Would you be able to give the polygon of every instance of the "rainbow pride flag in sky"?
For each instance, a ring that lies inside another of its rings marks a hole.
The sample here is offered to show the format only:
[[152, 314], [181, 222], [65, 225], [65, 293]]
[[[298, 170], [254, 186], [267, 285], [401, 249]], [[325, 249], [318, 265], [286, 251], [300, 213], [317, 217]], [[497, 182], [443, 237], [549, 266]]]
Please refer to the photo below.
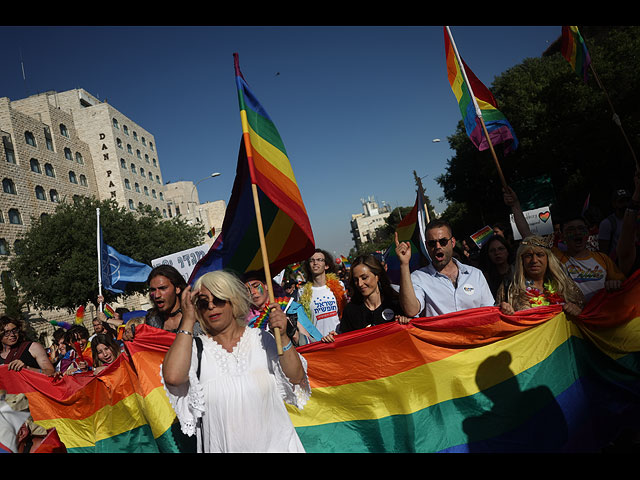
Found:
[[[624, 428], [640, 429], [640, 271], [625, 281], [620, 291], [596, 293], [578, 318], [568, 319], [559, 306], [542, 306], [505, 317], [497, 307], [485, 307], [429, 318], [419, 318], [406, 325], [393, 322], [338, 335], [334, 343], [317, 342], [297, 348], [307, 361], [312, 397], [302, 410], [286, 407], [307, 453], [430, 452], [598, 452], [616, 438]], [[10, 393], [26, 393], [34, 422], [48, 429], [54, 428], [69, 453], [130, 452], [194, 452], [194, 438], [182, 436], [161, 382], [160, 365], [176, 334], [141, 324], [133, 342], [125, 342], [127, 352], [97, 377], [84, 373], [57, 380], [32, 371], [9, 372], [5, 365], [0, 366], [0, 388]]]
[[[424, 205], [424, 196], [419, 188], [416, 197], [416, 201], [412, 209], [398, 224], [396, 228], [399, 242], [409, 242], [411, 247], [411, 257], [409, 265], [412, 271], [427, 265], [430, 261], [425, 245], [425, 239], [426, 215]], [[400, 263], [396, 253], [395, 238], [383, 255], [383, 259], [387, 267], [387, 274], [392, 284], [400, 284]]]
[[288, 265], [307, 258], [312, 255], [315, 245], [312, 229], [295, 177], [282, 140], [272, 120], [250, 89], [239, 68], [238, 55], [234, 54], [235, 68], [242, 127], [242, 136], [234, 185], [220, 234], [209, 251], [195, 266], [189, 281], [190, 284], [206, 272], [226, 268], [239, 274], [264, 268], [261, 252], [253, 193], [255, 187], [258, 195], [270, 271], [278, 272]]
[[481, 151], [488, 149], [489, 145], [483, 130], [480, 117], [483, 119], [493, 146], [503, 144], [505, 154], [515, 150], [518, 145], [518, 140], [511, 125], [503, 114], [498, 109], [497, 103], [489, 89], [479, 80], [458, 54], [448, 28], [444, 26], [444, 40], [448, 79], [461, 112], [466, 132], [474, 145]]
[[589, 53], [583, 38], [582, 37], [577, 26], [562, 26], [561, 51], [562, 56], [568, 61], [574, 71], [582, 78], [585, 83], [588, 79], [588, 71], [591, 61]]

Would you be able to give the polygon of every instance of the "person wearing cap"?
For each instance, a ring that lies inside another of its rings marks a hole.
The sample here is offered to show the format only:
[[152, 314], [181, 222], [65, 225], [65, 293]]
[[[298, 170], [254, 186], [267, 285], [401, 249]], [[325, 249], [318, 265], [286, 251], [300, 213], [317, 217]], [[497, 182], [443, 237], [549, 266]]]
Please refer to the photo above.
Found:
[[616, 260], [616, 248], [622, 227], [625, 212], [631, 199], [631, 193], [625, 189], [616, 189], [612, 195], [612, 200], [613, 212], [607, 217], [600, 222], [598, 238], [600, 251], [608, 255], [614, 260]]

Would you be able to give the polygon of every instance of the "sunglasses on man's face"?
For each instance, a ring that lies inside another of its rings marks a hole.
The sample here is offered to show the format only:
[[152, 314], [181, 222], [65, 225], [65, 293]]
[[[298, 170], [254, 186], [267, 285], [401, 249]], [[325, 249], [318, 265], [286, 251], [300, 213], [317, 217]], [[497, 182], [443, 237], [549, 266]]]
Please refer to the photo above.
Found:
[[200, 310], [204, 310], [209, 309], [209, 305], [212, 303], [215, 308], [222, 308], [227, 303], [226, 300], [219, 299], [213, 296], [211, 300], [205, 297], [201, 297], [196, 300], [196, 307]]
[[435, 248], [438, 243], [441, 247], [445, 247], [448, 244], [451, 239], [452, 238], [439, 238], [441, 239], [433, 240], [429, 240], [426, 242], [428, 247], [431, 248]]

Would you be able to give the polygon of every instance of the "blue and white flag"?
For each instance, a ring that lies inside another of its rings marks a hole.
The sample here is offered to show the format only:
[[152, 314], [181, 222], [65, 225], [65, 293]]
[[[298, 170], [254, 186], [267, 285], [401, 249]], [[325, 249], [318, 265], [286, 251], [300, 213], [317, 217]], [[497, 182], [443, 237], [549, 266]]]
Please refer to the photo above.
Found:
[[136, 261], [116, 251], [113, 247], [106, 245], [103, 241], [101, 228], [99, 228], [99, 236], [102, 286], [106, 289], [114, 293], [123, 293], [127, 283], [141, 283], [146, 282], [152, 269], [150, 266]]

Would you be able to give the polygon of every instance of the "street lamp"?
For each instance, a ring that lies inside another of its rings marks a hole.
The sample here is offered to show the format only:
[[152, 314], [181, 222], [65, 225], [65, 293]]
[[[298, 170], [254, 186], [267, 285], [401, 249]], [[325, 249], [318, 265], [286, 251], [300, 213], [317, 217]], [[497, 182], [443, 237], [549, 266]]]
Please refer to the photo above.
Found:
[[[194, 194], [196, 190], [197, 185], [203, 181], [209, 179], [209, 178], [213, 178], [221, 175], [219, 172], [215, 172], [197, 181], [194, 185], [192, 189], [190, 202], [188, 203], [195, 203], [193, 199]], [[196, 216], [195, 213], [195, 206], [194, 209], [194, 216]], [[197, 217], [200, 221], [202, 220], [198, 217]]]

